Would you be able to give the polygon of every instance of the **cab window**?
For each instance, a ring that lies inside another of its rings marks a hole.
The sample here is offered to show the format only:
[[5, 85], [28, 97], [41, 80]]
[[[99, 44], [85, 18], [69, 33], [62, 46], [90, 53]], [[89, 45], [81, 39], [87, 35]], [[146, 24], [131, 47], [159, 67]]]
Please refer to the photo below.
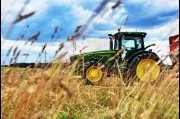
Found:
[[126, 56], [128, 51], [131, 52], [132, 50], [132, 52], [139, 49], [143, 48], [142, 39], [141, 37], [135, 37], [127, 36], [124, 38], [122, 38], [122, 48], [126, 47], [126, 50], [124, 50], [121, 56], [122, 58], [126, 58], [124, 57]]

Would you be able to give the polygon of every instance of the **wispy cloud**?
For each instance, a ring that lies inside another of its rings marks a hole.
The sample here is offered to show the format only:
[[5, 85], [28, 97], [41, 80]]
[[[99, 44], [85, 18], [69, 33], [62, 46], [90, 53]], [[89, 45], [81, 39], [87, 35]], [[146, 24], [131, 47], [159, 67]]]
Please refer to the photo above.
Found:
[[[25, 54], [25, 51], [31, 53], [33, 57], [26, 60], [27, 61], [32, 61], [32, 59], [37, 59], [38, 54], [41, 50], [43, 45], [47, 43], [46, 49], [49, 53], [49, 56], [58, 49], [60, 43], [64, 42], [64, 47], [62, 51], [68, 50], [69, 54], [65, 57], [67, 58], [73, 53], [72, 44], [71, 42], [65, 42], [68, 35], [72, 35], [78, 25], [84, 25], [88, 19], [92, 16], [99, 5], [103, 1], [99, 1], [91, 0], [93, 1], [75, 0], [40, 0], [42, 1], [33, 0], [27, 5], [23, 13], [26, 14], [35, 11], [36, 13], [31, 17], [20, 22], [16, 24], [12, 33], [8, 39], [12, 40], [2, 39], [4, 33], [6, 32], [9, 25], [15, 18], [15, 17], [21, 8], [23, 4], [22, 0], [2, 0], [1, 3], [1, 23], [4, 17], [4, 21], [1, 27], [1, 42], [4, 44], [2, 48], [3, 52], [7, 52], [11, 45], [8, 44], [17, 45]], [[108, 43], [109, 43], [107, 34], [117, 32], [118, 27], [122, 26], [121, 27], [123, 31], [136, 31], [136, 27], [138, 31], [144, 31], [148, 33], [146, 40], [147, 45], [152, 42], [161, 43], [162, 39], [166, 47], [168, 36], [173, 35], [179, 34], [179, 1], [177, 0], [136, 0], [123, 0], [120, 6], [113, 10], [111, 8], [117, 0], [113, 1], [109, 2], [104, 7], [104, 11], [95, 19], [95, 23], [92, 22], [92, 27], [86, 35], [86, 41], [76, 41], [77, 47], [76, 53], [78, 53], [78, 50], [84, 46], [89, 45], [83, 52], [90, 52], [88, 51], [107, 49], [109, 48]], [[34, 34], [40, 30], [41, 34], [35, 42], [32, 47], [29, 42], [26, 47], [22, 45]], [[54, 30], [57, 26], [58, 28], [57, 32], [54, 35]], [[129, 16], [127, 23], [124, 26], [127, 16]], [[28, 24], [29, 28], [25, 31], [25, 29]], [[14, 41], [21, 38], [21, 41]], [[23, 38], [19, 37], [23, 35]], [[103, 44], [100, 47], [99, 44]], [[49, 62], [51, 59], [49, 57]]]

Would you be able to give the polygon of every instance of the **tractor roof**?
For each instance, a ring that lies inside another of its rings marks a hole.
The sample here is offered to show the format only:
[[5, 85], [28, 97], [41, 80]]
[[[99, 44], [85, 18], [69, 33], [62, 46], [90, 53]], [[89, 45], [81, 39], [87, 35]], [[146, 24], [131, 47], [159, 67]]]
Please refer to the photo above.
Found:
[[145, 37], [147, 33], [145, 32], [119, 32], [113, 35], [121, 34], [119, 35], [132, 36], [136, 36]]

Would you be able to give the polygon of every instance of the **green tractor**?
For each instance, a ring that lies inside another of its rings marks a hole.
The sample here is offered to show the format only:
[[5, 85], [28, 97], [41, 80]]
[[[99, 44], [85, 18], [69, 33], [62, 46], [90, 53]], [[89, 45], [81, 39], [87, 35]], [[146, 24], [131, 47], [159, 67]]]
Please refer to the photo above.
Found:
[[[106, 71], [107, 73], [105, 74], [111, 75], [112, 71], [112, 69], [116, 69], [115, 70], [124, 81], [129, 81], [129, 79], [136, 80], [140, 81], [138, 80], [149, 82], [155, 81], [159, 76], [161, 67], [160, 66], [161, 61], [159, 58], [151, 49], [148, 52], [146, 49], [151, 46], [153, 46], [156, 44], [152, 44], [145, 47], [144, 44], [144, 39], [147, 33], [143, 32], [122, 32], [118, 31], [116, 34], [112, 35], [113, 34], [108, 34], [110, 41], [110, 50], [97, 51], [75, 55], [70, 57], [70, 61], [73, 62], [78, 59], [79, 62], [77, 66], [77, 70], [78, 74], [82, 75], [82, 78], [86, 80], [86, 82], [92, 84], [96, 82], [99, 82], [102, 78]], [[118, 54], [119, 50], [121, 52]]]

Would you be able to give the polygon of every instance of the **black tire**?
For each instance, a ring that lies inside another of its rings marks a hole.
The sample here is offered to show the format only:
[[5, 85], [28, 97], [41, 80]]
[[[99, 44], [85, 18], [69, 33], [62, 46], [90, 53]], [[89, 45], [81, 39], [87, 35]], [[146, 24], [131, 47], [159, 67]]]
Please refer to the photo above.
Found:
[[[151, 59], [157, 62], [160, 61], [159, 57], [154, 53], [143, 53], [136, 56], [136, 57], [132, 59], [128, 66], [128, 70], [126, 75], [126, 79], [128, 79], [124, 82], [129, 83], [130, 83], [130, 84], [135, 82], [140, 81], [140, 80], [136, 74], [136, 72], [137, 66], [142, 59]], [[157, 64], [160, 66], [161, 64], [162, 63]], [[133, 80], [130, 80], [131, 79]]]
[[[100, 66], [104, 64], [103, 62], [98, 59], [93, 59], [91, 60], [90, 60], [84, 63], [84, 68], [81, 68], [80, 70], [82, 77], [85, 81], [85, 85], [94, 85], [94, 84], [99, 82], [103, 79], [101, 78], [98, 82], [91, 82], [91, 81], [87, 79], [86, 72], [89, 67], [94, 66]], [[101, 69], [102, 72], [105, 72], [106, 70], [105, 66], [104, 68]], [[103, 73], [102, 77], [105, 75]]]

